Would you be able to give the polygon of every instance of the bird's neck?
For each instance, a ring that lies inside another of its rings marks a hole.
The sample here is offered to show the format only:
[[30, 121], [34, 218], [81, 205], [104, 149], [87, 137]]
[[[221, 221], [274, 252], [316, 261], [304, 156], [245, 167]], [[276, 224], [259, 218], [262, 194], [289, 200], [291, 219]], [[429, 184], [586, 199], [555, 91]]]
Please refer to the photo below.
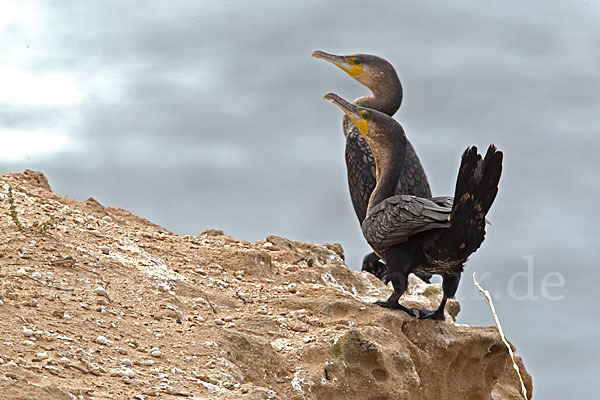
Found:
[[377, 110], [391, 116], [398, 110], [402, 102], [403, 96], [403, 90], [400, 81], [396, 75], [395, 77], [384, 82], [377, 82], [369, 87], [373, 94], [372, 96], [366, 96], [358, 98], [352, 102], [360, 106]]
[[384, 148], [380, 150], [378, 149], [373, 151], [376, 165], [376, 185], [370, 197], [368, 205], [367, 214], [370, 214], [371, 209], [378, 205], [382, 201], [395, 195], [404, 161], [405, 145], [399, 143], [393, 146]]

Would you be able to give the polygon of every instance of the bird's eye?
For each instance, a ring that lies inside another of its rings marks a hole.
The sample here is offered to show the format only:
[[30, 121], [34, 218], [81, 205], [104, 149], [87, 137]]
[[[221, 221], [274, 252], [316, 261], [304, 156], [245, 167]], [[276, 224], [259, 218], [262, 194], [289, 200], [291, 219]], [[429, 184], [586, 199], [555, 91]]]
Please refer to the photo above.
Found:
[[364, 112], [362, 116], [364, 120], [368, 120], [370, 117], [370, 113], [368, 112]]
[[353, 63], [356, 65], [360, 65], [361, 63], [360, 59], [357, 58], [353, 60]]

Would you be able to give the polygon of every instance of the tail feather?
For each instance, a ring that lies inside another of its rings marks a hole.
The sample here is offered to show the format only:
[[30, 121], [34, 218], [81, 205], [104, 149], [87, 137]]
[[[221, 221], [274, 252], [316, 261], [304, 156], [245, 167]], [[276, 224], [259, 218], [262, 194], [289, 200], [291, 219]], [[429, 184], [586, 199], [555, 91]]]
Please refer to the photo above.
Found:
[[463, 261], [480, 246], [484, 239], [485, 233], [485, 216], [488, 212], [498, 192], [498, 185], [502, 169], [503, 154], [491, 144], [484, 158], [479, 155], [475, 146], [467, 148], [463, 154], [456, 184], [454, 201], [451, 216], [451, 227], [444, 231], [438, 243], [439, 256], [448, 260], [453, 259]]
[[463, 154], [456, 185], [453, 208], [453, 214], [460, 204], [466, 202], [470, 203], [474, 202], [478, 204], [482, 211], [484, 216], [488, 213], [495, 198], [498, 192], [498, 186], [502, 170], [503, 153], [497, 149], [494, 145], [490, 145], [483, 159], [478, 153], [476, 146], [468, 147]]
[[481, 162], [481, 157], [478, 153], [477, 146], [473, 146], [466, 149], [463, 154], [455, 188], [454, 198], [455, 200], [455, 204], [467, 193], [473, 193], [476, 185], [475, 176], [475, 172]]
[[502, 170], [503, 153], [497, 149], [494, 145], [490, 145], [484, 158], [482, 163], [481, 176], [476, 178], [478, 181], [478, 188], [475, 195], [479, 201], [484, 212], [484, 215], [487, 215], [498, 192], [498, 186]]

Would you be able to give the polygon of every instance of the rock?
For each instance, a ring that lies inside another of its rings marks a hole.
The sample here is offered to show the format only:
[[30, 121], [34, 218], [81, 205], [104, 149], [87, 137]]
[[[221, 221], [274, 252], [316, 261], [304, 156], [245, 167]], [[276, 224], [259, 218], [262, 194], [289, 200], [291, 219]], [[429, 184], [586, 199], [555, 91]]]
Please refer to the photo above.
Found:
[[103, 307], [102, 309], [107, 306], [109, 305], [108, 300], [104, 298], [99, 298], [98, 300], [97, 298], [96, 304]]
[[288, 292], [292, 293], [296, 293], [297, 291], [297, 285], [294, 283], [290, 283], [287, 287]]
[[[2, 346], [0, 365], [0, 398], [156, 398], [191, 395], [205, 399], [386, 400], [520, 399], [520, 386], [507, 351], [495, 327], [458, 326], [452, 322], [461, 308], [454, 299], [447, 304], [446, 321], [417, 320], [404, 313], [374, 306], [373, 301], [387, 298], [392, 290], [371, 275], [350, 270], [345, 264], [341, 245], [305, 243], [274, 236], [252, 243], [225, 235], [221, 230], [208, 230], [197, 236], [180, 236], [118, 207], [105, 207], [93, 200], [81, 202], [50, 192], [38, 174], [0, 174], [0, 200], [6, 198], [8, 184], [14, 188], [18, 214], [28, 223], [48, 220], [51, 214], [61, 219], [60, 226], [47, 229], [42, 236], [21, 233], [8, 213], [0, 214], [4, 277], [0, 285], [1, 308]], [[425, 285], [412, 276], [402, 303], [410, 307], [436, 308], [441, 298], [441, 285]], [[531, 398], [532, 381], [520, 358], [516, 358]], [[34, 299], [42, 307], [28, 308]]]
[[200, 233], [200, 236], [223, 236], [224, 234], [223, 230], [215, 229], [207, 229]]
[[109, 371], [110, 375], [113, 376], [117, 376], [130, 379], [134, 377], [136, 375], [135, 374], [134, 370], [124, 367], [120, 367], [122, 368], [114, 368]]
[[101, 335], [96, 338], [95, 342], [102, 345], [106, 345], [108, 342], [107, 338]]
[[153, 348], [150, 353], [153, 357], [157, 357], [157, 358], [161, 356], [162, 355], [161, 351], [157, 348]]

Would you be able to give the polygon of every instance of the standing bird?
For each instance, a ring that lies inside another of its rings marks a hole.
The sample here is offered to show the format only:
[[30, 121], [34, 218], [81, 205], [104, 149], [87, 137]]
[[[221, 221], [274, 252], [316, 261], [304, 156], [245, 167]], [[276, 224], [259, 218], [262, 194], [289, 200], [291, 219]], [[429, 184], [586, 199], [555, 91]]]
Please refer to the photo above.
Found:
[[[401, 104], [403, 97], [403, 90], [397, 74], [392, 65], [380, 57], [364, 54], [341, 56], [331, 54], [320, 51], [314, 51], [311, 56], [333, 63], [359, 82], [369, 88], [373, 95], [361, 97], [354, 100], [353, 104], [377, 110], [391, 116], [397, 111]], [[343, 124], [343, 130], [346, 140], [345, 155], [350, 193], [353, 206], [360, 223], [365, 219], [370, 195], [376, 185], [375, 173], [376, 169], [373, 155], [366, 141], [351, 121], [344, 115]], [[409, 194], [424, 198], [431, 198], [432, 194], [425, 172], [417, 155], [411, 143], [407, 139], [405, 149], [404, 162], [401, 166], [395, 194]], [[374, 252], [364, 256], [362, 269], [374, 274], [385, 283], [390, 282], [385, 265], [381, 263]], [[428, 283], [429, 277], [424, 275], [419, 276]]]
[[[454, 197], [439, 197], [427, 199], [409, 195], [395, 195], [397, 182], [404, 162], [407, 142], [405, 134], [400, 124], [386, 114], [349, 103], [331, 92], [324, 97], [341, 108], [365, 138], [372, 150], [375, 159], [377, 184], [369, 200], [367, 215], [362, 224], [363, 234], [377, 255], [387, 263], [388, 272], [395, 292], [385, 301], [377, 301], [381, 306], [405, 311], [414, 316], [417, 311], [420, 318], [444, 319], [444, 309], [447, 299], [453, 297], [457, 290], [464, 264], [469, 256], [479, 248], [485, 237], [485, 217], [497, 195], [502, 166], [503, 154], [490, 144], [484, 159], [477, 153], [477, 147], [467, 148], [463, 155], [456, 184]], [[408, 273], [417, 271], [443, 275], [443, 298], [437, 310], [411, 309], [401, 305], [397, 302], [406, 289]]]

